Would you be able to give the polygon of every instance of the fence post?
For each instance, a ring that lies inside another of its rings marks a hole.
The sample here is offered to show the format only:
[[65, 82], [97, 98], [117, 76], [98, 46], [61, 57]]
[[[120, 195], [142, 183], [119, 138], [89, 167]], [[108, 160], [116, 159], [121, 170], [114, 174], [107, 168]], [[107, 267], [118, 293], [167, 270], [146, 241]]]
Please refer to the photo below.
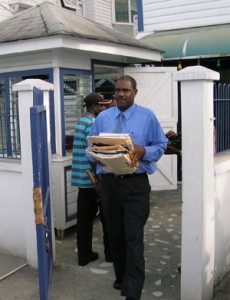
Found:
[[181, 288], [181, 300], [210, 300], [213, 294], [214, 262], [215, 229], [214, 208], [214, 164], [213, 141], [213, 80], [219, 80], [219, 73], [200, 66], [188, 67], [180, 71], [175, 75], [175, 79], [181, 82], [181, 104], [182, 126], [182, 233]]
[[37, 79], [27, 79], [25, 80], [13, 85], [13, 90], [18, 92], [18, 97], [19, 119], [20, 129], [21, 151], [22, 178], [23, 190], [23, 201], [21, 204], [24, 208], [24, 216], [25, 224], [21, 224], [23, 230], [25, 230], [25, 244], [27, 259], [28, 264], [32, 266], [37, 267], [37, 253], [36, 230], [34, 211], [33, 198], [33, 173], [32, 162], [31, 139], [30, 109], [33, 105], [33, 88], [35, 87], [39, 89], [44, 91], [44, 100], [46, 100], [46, 106], [47, 104], [47, 94], [49, 90], [53, 88], [53, 85], [47, 82]]

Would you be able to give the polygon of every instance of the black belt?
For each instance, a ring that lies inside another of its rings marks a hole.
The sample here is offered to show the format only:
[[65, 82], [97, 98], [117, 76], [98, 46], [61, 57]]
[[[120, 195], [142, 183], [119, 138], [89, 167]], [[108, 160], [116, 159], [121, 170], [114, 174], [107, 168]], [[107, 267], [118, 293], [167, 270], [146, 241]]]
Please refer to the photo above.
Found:
[[103, 175], [107, 175], [115, 177], [117, 179], [133, 178], [139, 176], [143, 176], [147, 174], [145, 173], [140, 173], [124, 174], [119, 174], [121, 175], [117, 174], [113, 174], [111, 173], [109, 174], [101, 174]]

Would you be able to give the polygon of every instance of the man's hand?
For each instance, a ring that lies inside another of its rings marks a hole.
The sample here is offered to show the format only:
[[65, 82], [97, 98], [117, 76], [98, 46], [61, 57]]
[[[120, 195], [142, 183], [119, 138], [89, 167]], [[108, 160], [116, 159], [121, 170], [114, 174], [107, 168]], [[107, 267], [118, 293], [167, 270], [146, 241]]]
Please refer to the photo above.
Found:
[[171, 130], [169, 131], [164, 135], [169, 139], [175, 138], [179, 135], [177, 133]]
[[164, 135], [169, 139], [169, 142], [165, 151], [166, 156], [167, 155], [170, 155], [175, 154], [179, 156], [181, 155], [181, 134], [179, 134], [171, 130]]
[[130, 167], [132, 168], [137, 167], [137, 169], [139, 165], [138, 161], [143, 157], [144, 157], [144, 156], [146, 152], [144, 147], [134, 144], [133, 147], [134, 145], [134, 150], [132, 151]]
[[181, 150], [178, 149], [173, 146], [168, 145], [165, 151], [166, 156], [167, 155], [170, 155], [175, 154], [179, 156], [181, 155]]
[[105, 164], [98, 160], [96, 160], [96, 163], [102, 167], [106, 167], [106, 164]]

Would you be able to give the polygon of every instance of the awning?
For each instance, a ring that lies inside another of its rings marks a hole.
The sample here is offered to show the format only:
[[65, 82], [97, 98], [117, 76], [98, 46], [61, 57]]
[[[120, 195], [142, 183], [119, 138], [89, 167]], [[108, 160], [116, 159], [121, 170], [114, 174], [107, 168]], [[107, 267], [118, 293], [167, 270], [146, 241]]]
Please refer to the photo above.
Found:
[[198, 28], [179, 30], [175, 31], [159, 32], [146, 36], [140, 39], [142, 41], [161, 50], [165, 51], [164, 56], [164, 60], [185, 59], [189, 59], [207, 57], [217, 57], [230, 56], [230, 24], [225, 26], [213, 26]]

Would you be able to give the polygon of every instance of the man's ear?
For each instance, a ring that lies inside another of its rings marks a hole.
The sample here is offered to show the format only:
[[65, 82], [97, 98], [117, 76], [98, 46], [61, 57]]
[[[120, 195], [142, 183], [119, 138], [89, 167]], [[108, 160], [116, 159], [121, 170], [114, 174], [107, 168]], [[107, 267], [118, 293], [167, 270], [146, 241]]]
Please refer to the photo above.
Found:
[[135, 90], [135, 96], [138, 92], [138, 89]]

